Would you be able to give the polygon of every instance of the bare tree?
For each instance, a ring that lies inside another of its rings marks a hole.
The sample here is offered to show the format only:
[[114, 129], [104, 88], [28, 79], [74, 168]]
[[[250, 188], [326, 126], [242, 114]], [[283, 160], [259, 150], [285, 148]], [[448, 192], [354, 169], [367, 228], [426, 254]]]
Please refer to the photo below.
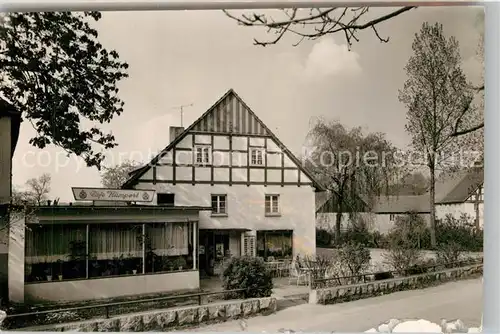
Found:
[[381, 23], [407, 12], [417, 7], [412, 6], [408, 6], [389, 11], [387, 14], [369, 19], [367, 19], [370, 7], [360, 7], [356, 8], [342, 7], [299, 9], [300, 8], [280, 9], [281, 17], [277, 19], [269, 15], [254, 13], [248, 15], [244, 14], [238, 17], [226, 11], [224, 11], [227, 16], [243, 26], [264, 27], [275, 36], [266, 41], [254, 39], [254, 44], [262, 46], [272, 45], [277, 43], [288, 33], [297, 37], [298, 41], [293, 45], [297, 45], [305, 39], [316, 39], [323, 36], [339, 33], [343, 33], [349, 48], [353, 41], [359, 42], [357, 33], [362, 30], [372, 29], [377, 38], [382, 42], [388, 42], [389, 38], [382, 37], [378, 32], [376, 26]]
[[[315, 40], [326, 35], [344, 34], [348, 47], [352, 46], [353, 41], [359, 42], [358, 32], [367, 29], [371, 29], [379, 40], [384, 43], [389, 42], [389, 37], [382, 37], [376, 29], [379, 24], [392, 19], [417, 8], [416, 6], [405, 6], [373, 18], [367, 19], [370, 7], [348, 8], [348, 7], [314, 8], [310, 9], [296, 8], [280, 9], [278, 18], [269, 15], [256, 13], [237, 15], [232, 14], [224, 9], [224, 13], [230, 18], [234, 20], [241, 26], [265, 28], [272, 37], [267, 40], [254, 39], [254, 44], [261, 46], [274, 45], [281, 41], [284, 36], [288, 34], [295, 36], [298, 40], [292, 45], [297, 46], [304, 40]], [[480, 121], [465, 128], [460, 118], [456, 120], [454, 136], [461, 136], [484, 128], [484, 121]], [[466, 115], [475, 111], [473, 103], [463, 106], [463, 114]], [[483, 39], [482, 35], [478, 53], [479, 58], [484, 62], [484, 52]], [[473, 87], [477, 94], [484, 94], [484, 80], [483, 83]]]
[[35, 198], [32, 193], [29, 192], [29, 191], [17, 189], [18, 188], [13, 188], [12, 191], [11, 200], [11, 204], [17, 206], [22, 206], [25, 204], [33, 205], [37, 203], [34, 202]]
[[114, 166], [108, 167], [103, 167], [103, 170], [101, 174], [101, 182], [103, 186], [107, 188], [118, 189], [127, 181], [129, 177], [129, 173], [136, 169], [140, 166], [140, 163], [131, 160], [127, 160], [122, 163]]
[[36, 203], [37, 205], [41, 205], [43, 201], [48, 199], [48, 195], [50, 192], [51, 178], [51, 174], [45, 173], [37, 178], [32, 178], [27, 181], [25, 185], [29, 188], [25, 194], [27, 196], [26, 200], [30, 201], [30, 196], [32, 202]]
[[384, 134], [378, 133], [364, 134], [361, 128], [346, 129], [343, 125], [335, 121], [327, 121], [319, 119], [314, 125], [308, 135], [311, 145], [314, 149], [310, 151], [305, 164], [309, 168], [332, 195], [331, 202], [336, 212], [335, 234], [338, 242], [340, 236], [343, 213], [354, 213], [372, 205], [371, 200], [383, 194], [388, 194], [393, 174], [397, 170], [394, 166], [394, 155], [396, 150], [390, 142], [386, 140]]
[[459, 119], [462, 124], [472, 124], [473, 120], [472, 113], [464, 114], [463, 108], [472, 104], [473, 94], [460, 66], [461, 62], [458, 43], [454, 37], [445, 38], [442, 25], [437, 23], [433, 25], [424, 22], [420, 31], [415, 37], [412, 47], [414, 53], [410, 58], [405, 68], [408, 78], [399, 94], [399, 99], [407, 107], [407, 119], [406, 130], [412, 137], [412, 145], [415, 151], [423, 153], [425, 165], [429, 168], [430, 178], [430, 214], [431, 246], [436, 247], [435, 220], [435, 187], [436, 169], [441, 165], [454, 158], [456, 153], [466, 145], [466, 141], [460, 140], [454, 136], [456, 123]]

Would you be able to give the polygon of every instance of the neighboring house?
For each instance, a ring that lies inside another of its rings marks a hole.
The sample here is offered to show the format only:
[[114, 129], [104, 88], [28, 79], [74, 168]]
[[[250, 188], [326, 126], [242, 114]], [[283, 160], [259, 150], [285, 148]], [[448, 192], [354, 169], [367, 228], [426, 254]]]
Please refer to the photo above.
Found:
[[[458, 219], [465, 213], [474, 220], [477, 214], [479, 218], [478, 227], [483, 228], [483, 213], [484, 209], [483, 196], [483, 184], [484, 176], [482, 171], [465, 171], [442, 177], [436, 183], [436, 191], [435, 204], [437, 220], [443, 219], [449, 214]], [[420, 214], [426, 222], [430, 223], [430, 208], [429, 193], [416, 196], [403, 195], [397, 196], [381, 196], [376, 198], [371, 205], [366, 205], [356, 212], [356, 216], [364, 221], [369, 230], [386, 233], [393, 227], [397, 216], [411, 211]], [[316, 219], [317, 227], [321, 229], [334, 230], [336, 217], [336, 207], [332, 197], [325, 192], [316, 194]], [[350, 220], [350, 213], [344, 213], [342, 220], [342, 230], [348, 229]]]
[[[402, 215], [411, 211], [417, 213], [428, 223], [430, 214], [428, 196], [421, 195], [419, 196], [382, 196], [378, 197], [369, 205], [365, 203], [364, 208], [356, 212], [353, 218], [355, 222], [363, 222], [370, 232], [378, 231], [383, 234], [387, 233], [393, 227], [398, 215]], [[318, 201], [323, 201], [316, 214], [317, 227], [321, 229], [334, 230], [337, 215], [335, 212], [335, 205], [332, 205], [332, 198], [324, 199], [322, 194], [318, 194], [319, 198]], [[352, 213], [343, 213], [341, 228], [343, 230], [350, 228]]]
[[170, 127], [170, 142], [164, 150], [147, 165], [133, 172], [122, 188], [137, 189], [155, 189], [157, 194], [153, 202], [157, 206], [182, 206], [186, 205], [211, 206], [211, 211], [200, 212], [199, 232], [200, 250], [200, 271], [209, 275], [216, 273], [225, 256], [252, 256], [281, 258], [315, 254], [315, 192], [324, 190], [301, 163], [256, 115], [235, 92], [231, 89], [187, 129]]
[[460, 172], [452, 176], [439, 180], [436, 184], [436, 219], [444, 219], [447, 215], [451, 215], [458, 220], [463, 213], [470, 217], [477, 227], [482, 229], [484, 225], [484, 172], [481, 168], [476, 171]]

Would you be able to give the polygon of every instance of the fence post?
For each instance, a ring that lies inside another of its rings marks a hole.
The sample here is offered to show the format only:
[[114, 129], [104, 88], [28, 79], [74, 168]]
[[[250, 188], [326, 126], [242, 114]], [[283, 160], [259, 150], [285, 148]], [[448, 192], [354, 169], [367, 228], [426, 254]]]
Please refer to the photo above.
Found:
[[108, 319], [109, 317], [109, 310], [108, 306], [105, 306], [105, 318]]
[[201, 306], [202, 304], [202, 297], [199, 293], [198, 298], [198, 305]]

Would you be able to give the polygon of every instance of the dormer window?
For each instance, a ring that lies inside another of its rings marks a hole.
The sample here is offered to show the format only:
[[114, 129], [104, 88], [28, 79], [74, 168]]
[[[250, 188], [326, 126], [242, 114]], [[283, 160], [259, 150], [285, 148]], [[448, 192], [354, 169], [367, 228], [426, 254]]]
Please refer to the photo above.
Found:
[[260, 166], [264, 165], [264, 150], [260, 148], [251, 148], [250, 153], [250, 164], [254, 166]]
[[196, 146], [195, 147], [195, 163], [198, 164], [210, 164], [211, 162], [211, 155], [212, 157], [211, 150], [211, 146], [209, 145], [198, 145]]

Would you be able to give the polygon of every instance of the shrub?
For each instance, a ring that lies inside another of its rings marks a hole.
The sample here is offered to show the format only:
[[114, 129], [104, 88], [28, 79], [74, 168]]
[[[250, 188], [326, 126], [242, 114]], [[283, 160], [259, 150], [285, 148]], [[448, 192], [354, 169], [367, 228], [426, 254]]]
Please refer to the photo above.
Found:
[[222, 273], [223, 290], [245, 289], [245, 298], [252, 298], [267, 297], [271, 296], [273, 285], [272, 277], [271, 273], [266, 266], [263, 260], [259, 258], [247, 257], [234, 257], [228, 261]]
[[338, 253], [338, 258], [341, 264], [346, 267], [349, 271], [349, 275], [353, 276], [357, 276], [367, 272], [368, 267], [369, 269], [371, 258], [370, 251], [362, 245], [358, 243], [348, 243], [341, 248]]
[[318, 279], [323, 279], [327, 271], [332, 267], [333, 261], [332, 257], [317, 255], [313, 257], [307, 256], [300, 261], [303, 266], [308, 269], [311, 275], [313, 280]]
[[459, 262], [462, 256], [461, 246], [457, 243], [453, 241], [445, 244], [440, 244], [436, 252], [436, 256], [437, 262], [441, 264], [445, 264], [447, 268], [455, 266], [458, 261]]
[[415, 264], [408, 268], [405, 272], [405, 276], [415, 275], [427, 273], [429, 270], [429, 268], [422, 263], [418, 263], [420, 264]]
[[374, 280], [382, 280], [394, 278], [394, 276], [391, 271], [388, 271], [384, 272], [379, 272], [374, 274]]
[[436, 225], [436, 233], [437, 243], [440, 244], [456, 243], [464, 251], [483, 251], [483, 230], [476, 230], [474, 226], [473, 218], [466, 214], [462, 214], [458, 219], [451, 215], [447, 215], [442, 221], [438, 221]]
[[385, 262], [395, 271], [400, 275], [407, 275], [411, 273], [420, 273], [420, 267], [422, 263], [422, 254], [420, 250], [424, 232], [426, 228], [425, 222], [421, 216], [415, 213], [409, 212], [408, 214], [397, 217], [394, 228], [389, 232], [388, 241], [388, 249], [383, 255]]
[[415, 248], [407, 248], [400, 246], [393, 246], [383, 254], [384, 261], [395, 271], [400, 275], [407, 275], [409, 268], [414, 268], [422, 263], [422, 255], [420, 250]]
[[427, 228], [426, 223], [422, 216], [413, 212], [409, 212], [405, 214], [397, 216], [394, 227], [392, 228], [387, 237], [387, 246], [391, 247], [416, 248], [420, 249], [425, 240], [426, 232]]

